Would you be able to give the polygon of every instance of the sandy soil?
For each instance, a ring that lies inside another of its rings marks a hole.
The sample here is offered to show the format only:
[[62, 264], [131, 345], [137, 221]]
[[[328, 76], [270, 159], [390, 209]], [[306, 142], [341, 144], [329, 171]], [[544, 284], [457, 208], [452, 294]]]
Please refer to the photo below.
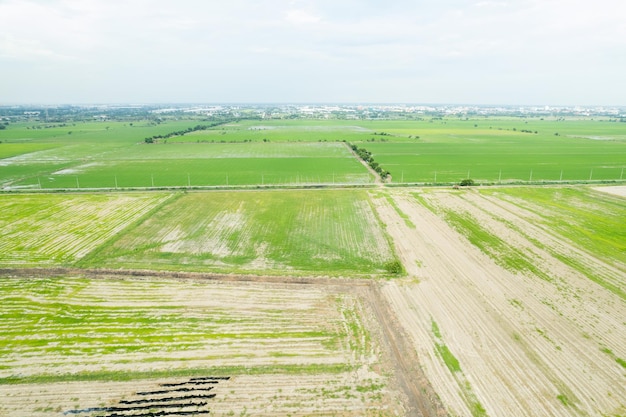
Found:
[[[487, 229], [508, 241], [532, 251], [543, 270], [555, 278], [549, 282], [532, 275], [515, 273], [498, 266], [493, 260], [473, 246], [444, 221], [401, 190], [390, 191], [398, 206], [416, 227], [411, 228], [383, 198], [376, 199], [376, 207], [391, 236], [410, 276], [405, 282], [388, 282], [383, 290], [404, 328], [411, 337], [423, 369], [445, 406], [452, 414], [463, 416], [480, 415], [483, 410], [489, 415], [509, 415], [522, 416], [621, 415], [626, 413], [626, 381], [624, 369], [614, 359], [626, 357], [626, 308], [622, 300], [587, 279], [529, 241], [529, 236], [547, 245], [554, 245], [553, 237], [533, 224], [516, 206], [508, 205], [471, 193], [432, 192], [424, 195], [432, 205], [476, 212]], [[458, 360], [458, 368], [447, 367], [438, 351], [444, 345]], [[514, 220], [527, 234], [509, 226]], [[594, 265], [602, 262], [589, 259]]]
[[[215, 394], [213, 398], [192, 400], [183, 398], [190, 394], [182, 391], [165, 394], [152, 394], [152, 399], [168, 396], [182, 398], [176, 402], [190, 404], [185, 410], [200, 411], [197, 415], [206, 416], [212, 415], [221, 416], [243, 415], [252, 416], [285, 415], [300, 416], [315, 415], [360, 416], [396, 415], [403, 412], [396, 394], [383, 386], [384, 382], [377, 374], [365, 371], [355, 373], [300, 375], [269, 374], [261, 375], [238, 375], [213, 385], [210, 390], [200, 394]], [[161, 384], [182, 384], [190, 378], [167, 378], [159, 380], [137, 380], [130, 382], [81, 382], [17, 385], [1, 387], [3, 396], [0, 415], [5, 416], [27, 415], [32, 417], [58, 415], [97, 416], [106, 415], [106, 407], [130, 407], [129, 402], [150, 398], [137, 393], [153, 392], [166, 389]], [[201, 401], [207, 405], [193, 407]], [[370, 391], [362, 389], [374, 385]], [[156, 404], [153, 411], [161, 411]]]
[[595, 190], [608, 193], [622, 197], [626, 197], [626, 186], [606, 186], [604, 187], [594, 187]]

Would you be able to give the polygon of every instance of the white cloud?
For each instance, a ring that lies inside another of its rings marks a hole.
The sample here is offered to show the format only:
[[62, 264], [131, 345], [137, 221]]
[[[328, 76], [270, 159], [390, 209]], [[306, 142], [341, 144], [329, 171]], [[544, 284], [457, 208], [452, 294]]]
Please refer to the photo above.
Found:
[[0, 58], [8, 60], [27, 61], [36, 62], [40, 60], [51, 61], [71, 61], [77, 58], [65, 55], [58, 53], [54, 50], [47, 47], [37, 40], [29, 39], [17, 39], [11, 36], [0, 36]]
[[[543, 95], [539, 101], [561, 102], [561, 96], [574, 101], [571, 83], [579, 83], [580, 99], [603, 102], [603, 89], [607, 100], [619, 99], [626, 105], [626, 93], [615, 93], [615, 87], [626, 70], [626, 44], [625, 3], [621, 0], [473, 0], [451, 0], [432, 2], [401, 0], [385, 3], [375, 0], [291, 0], [231, 0], [227, 2], [191, 0], [12, 0], [0, 2], [0, 89], [3, 101], [102, 101], [101, 96], [114, 101], [177, 101], [189, 99], [196, 101], [321, 101], [360, 96], [367, 101], [399, 101], [403, 100], [453, 102], [474, 93], [474, 102], [500, 101], [502, 89], [509, 92], [510, 102], [536, 102], [528, 91], [550, 91], [550, 96]], [[35, 89], [20, 86], [39, 78], [48, 80]], [[580, 77], [594, 77], [602, 80], [586, 88]]]
[[286, 12], [286, 20], [291, 23], [296, 24], [306, 24], [317, 23], [321, 21], [321, 18], [309, 12], [302, 10], [290, 10]]

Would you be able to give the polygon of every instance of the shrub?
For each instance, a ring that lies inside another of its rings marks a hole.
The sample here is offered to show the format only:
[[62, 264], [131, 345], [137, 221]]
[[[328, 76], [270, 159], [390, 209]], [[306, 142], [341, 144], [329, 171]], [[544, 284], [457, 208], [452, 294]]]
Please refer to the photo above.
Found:
[[388, 273], [393, 274], [400, 274], [403, 270], [402, 264], [401, 264], [399, 260], [388, 261], [384, 266], [384, 268]]

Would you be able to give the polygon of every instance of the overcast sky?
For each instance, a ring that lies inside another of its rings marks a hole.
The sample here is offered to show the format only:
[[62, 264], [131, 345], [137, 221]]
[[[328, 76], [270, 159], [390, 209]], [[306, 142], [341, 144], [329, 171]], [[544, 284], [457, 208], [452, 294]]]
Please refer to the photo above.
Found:
[[164, 103], [168, 102], [239, 103], [460, 103], [481, 104], [626, 105], [626, 0], [615, 0], [179, 0], [0, 0], [0, 103]]

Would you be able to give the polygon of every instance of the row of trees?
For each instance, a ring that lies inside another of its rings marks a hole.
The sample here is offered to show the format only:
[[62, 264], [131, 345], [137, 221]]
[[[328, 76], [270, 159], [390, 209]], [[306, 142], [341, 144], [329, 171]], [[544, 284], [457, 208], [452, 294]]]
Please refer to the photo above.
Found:
[[145, 143], [154, 143], [161, 139], [167, 139], [176, 136], [183, 136], [186, 134], [191, 133], [196, 131], [207, 130], [225, 123], [226, 122], [217, 122], [212, 124], [204, 125], [198, 125], [182, 130], [172, 132], [162, 135], [155, 135], [151, 137], [144, 138]]
[[358, 148], [355, 144], [350, 144], [351, 149], [356, 153], [358, 157], [368, 164], [373, 170], [377, 172], [383, 181], [389, 177], [390, 173], [389, 171], [385, 170], [376, 162], [374, 160], [370, 152], [363, 148]]

